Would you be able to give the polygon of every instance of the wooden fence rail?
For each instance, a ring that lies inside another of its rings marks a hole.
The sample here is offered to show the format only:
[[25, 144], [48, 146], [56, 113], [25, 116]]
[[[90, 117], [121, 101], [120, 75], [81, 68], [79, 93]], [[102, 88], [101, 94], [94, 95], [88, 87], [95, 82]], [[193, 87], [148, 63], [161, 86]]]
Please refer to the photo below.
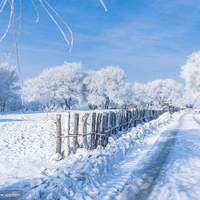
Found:
[[[75, 153], [79, 148], [83, 148], [92, 150], [97, 148], [99, 144], [100, 145], [105, 148], [108, 143], [110, 135], [114, 135], [121, 131], [128, 131], [128, 129], [136, 126], [141, 123], [149, 121], [154, 119], [161, 115], [165, 111], [157, 110], [153, 110], [135, 109], [131, 110], [125, 109], [127, 110], [122, 110], [102, 112], [87, 112], [82, 115], [82, 117], [80, 113], [74, 113], [72, 114], [68, 113], [67, 121], [61, 119], [67, 115], [65, 114], [57, 114], [56, 119], [56, 153], [62, 154], [63, 152], [66, 157], [71, 153]], [[67, 130], [62, 128], [67, 124]], [[65, 143], [63, 150], [62, 148], [62, 144]], [[73, 117], [70, 116], [73, 115]]]

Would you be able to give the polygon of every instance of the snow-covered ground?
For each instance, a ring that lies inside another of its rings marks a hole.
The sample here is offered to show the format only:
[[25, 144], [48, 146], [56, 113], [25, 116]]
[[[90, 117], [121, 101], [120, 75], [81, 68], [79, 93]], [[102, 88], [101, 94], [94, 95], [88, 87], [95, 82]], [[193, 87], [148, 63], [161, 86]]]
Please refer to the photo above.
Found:
[[171, 117], [167, 112], [158, 119], [132, 129], [129, 133], [123, 135], [117, 139], [110, 138], [109, 144], [105, 149], [99, 148], [91, 152], [87, 152], [83, 150], [79, 150], [75, 156], [73, 155], [61, 161], [55, 161], [51, 159], [55, 150], [55, 114], [42, 114], [1, 115], [0, 120], [0, 135], [1, 139], [0, 144], [0, 191], [5, 189], [18, 190], [23, 194], [23, 199], [46, 199], [51, 200], [67, 199], [78, 200], [86, 199], [91, 200], [118, 199], [122, 200], [143, 199], [160, 199], [164, 200], [173, 199], [199, 199], [200, 193], [200, 115], [192, 112], [185, 111], [176, 113]]
[[[36, 114], [9, 114], [0, 116], [0, 170], [0, 181], [1, 189], [5, 189], [9, 184], [9, 188], [22, 190], [27, 198], [30, 194], [30, 199], [34, 198], [38, 199], [40, 195], [40, 191], [43, 186], [49, 188], [46, 184], [52, 183], [51, 189], [43, 195], [44, 199], [49, 195], [56, 195], [54, 194], [49, 194], [55, 186], [55, 183], [60, 188], [65, 188], [67, 196], [70, 198], [81, 199], [80, 195], [91, 195], [93, 199], [99, 192], [97, 188], [87, 179], [88, 183], [84, 183], [84, 176], [82, 177], [81, 173], [85, 173], [88, 174], [88, 179], [95, 178], [92, 182], [101, 184], [105, 181], [112, 180], [111, 176], [109, 180], [109, 170], [113, 168], [119, 162], [125, 159], [127, 152], [131, 152], [134, 149], [140, 152], [139, 150], [142, 146], [144, 133], [146, 135], [150, 135], [154, 132], [158, 132], [158, 127], [163, 122], [169, 120], [169, 115], [166, 114], [159, 119], [133, 129], [132, 131], [116, 140], [110, 139], [110, 143], [105, 150], [99, 149], [89, 153], [84, 150], [79, 150], [75, 156], [73, 155], [61, 161], [52, 160], [55, 150], [55, 113], [46, 114], [42, 113], [38, 113]], [[81, 192], [79, 185], [86, 185]], [[88, 194], [94, 190], [95, 190], [94, 195]], [[74, 178], [69, 176], [70, 173], [74, 174]], [[61, 195], [63, 192], [59, 191], [57, 195]], [[155, 139], [157, 137], [153, 136], [150, 141]], [[91, 187], [91, 191], [86, 188]], [[69, 178], [69, 182], [65, 180]]]
[[[18, 181], [16, 180], [31, 178], [36, 177], [40, 177], [43, 173], [47, 173], [47, 169], [49, 171], [62, 166], [66, 166], [70, 165], [74, 162], [80, 157], [86, 156], [86, 152], [83, 150], [79, 151], [76, 156], [70, 156], [69, 159], [66, 159], [59, 162], [54, 161], [55, 154], [56, 130], [55, 122], [56, 120], [56, 113], [31, 113], [29, 114], [1, 114], [0, 117], [0, 185], [4, 184], [8, 184]], [[62, 113], [63, 117], [63, 121], [67, 124], [68, 113]], [[72, 113], [79, 112], [81, 117], [87, 111], [75, 111], [70, 112]], [[105, 110], [98, 110], [95, 112], [102, 112]]]

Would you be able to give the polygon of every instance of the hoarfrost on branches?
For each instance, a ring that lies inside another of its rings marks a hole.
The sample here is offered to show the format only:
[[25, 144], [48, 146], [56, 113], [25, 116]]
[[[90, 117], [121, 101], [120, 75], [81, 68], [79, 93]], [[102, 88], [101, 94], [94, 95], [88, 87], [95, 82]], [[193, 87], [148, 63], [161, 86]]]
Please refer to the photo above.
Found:
[[158, 105], [163, 106], [166, 104], [170, 104], [177, 105], [181, 102], [178, 101], [180, 101], [183, 95], [183, 86], [179, 83], [174, 80], [170, 79], [160, 79], [162, 80], [157, 80], [150, 82], [147, 84], [148, 90], [148, 94], [149, 100], [150, 98], [154, 105]]
[[182, 104], [181, 99], [182, 101], [183, 93], [183, 86], [179, 83], [174, 80], [170, 79], [160, 79], [162, 80], [157, 80], [144, 84], [140, 83], [136, 83], [134, 84], [132, 89], [133, 101], [137, 104], [144, 105], [149, 105], [159, 108], [157, 107], [162, 107], [167, 104], [169, 105], [172, 104], [175, 106]]
[[65, 62], [62, 66], [58, 66], [53, 68], [46, 69], [38, 76], [32, 79], [27, 80], [24, 85], [24, 93], [26, 102], [32, 103], [34, 102], [39, 103], [47, 108], [51, 110], [61, 106], [64, 109], [71, 109], [79, 103], [82, 99], [82, 80], [83, 76], [80, 71], [81, 67], [80, 63], [71, 63]]
[[97, 71], [90, 72], [87, 76], [84, 81], [85, 86], [86, 84], [87, 96], [87, 101], [88, 105], [92, 108], [104, 108], [106, 109], [110, 107], [122, 106], [125, 103], [126, 99], [126, 91], [128, 88], [125, 81], [125, 75], [123, 71], [123, 70], [118, 67], [114, 67], [110, 66], [109, 67], [103, 68]]
[[187, 101], [188, 104], [194, 104], [194, 105], [199, 107], [200, 105], [200, 100], [199, 102], [200, 94], [200, 51], [199, 51], [191, 54], [188, 58], [185, 64], [181, 68], [181, 76], [185, 81], [185, 97]]
[[[2, 60], [2, 62], [0, 59], [0, 111], [3, 112], [4, 112], [6, 108], [15, 108], [20, 107], [20, 89], [21, 91], [19, 80], [17, 73], [17, 71], [15, 67], [10, 65], [8, 62]], [[17, 104], [19, 105], [16, 105]]]

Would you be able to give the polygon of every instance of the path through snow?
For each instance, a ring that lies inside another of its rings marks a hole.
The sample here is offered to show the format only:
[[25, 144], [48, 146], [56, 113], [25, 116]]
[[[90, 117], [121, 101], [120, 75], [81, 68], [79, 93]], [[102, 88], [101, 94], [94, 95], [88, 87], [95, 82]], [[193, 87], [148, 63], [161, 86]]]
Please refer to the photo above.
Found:
[[163, 132], [151, 151], [147, 155], [143, 164], [141, 164], [139, 168], [135, 169], [128, 184], [119, 196], [115, 195], [115, 199], [131, 200], [135, 199], [140, 200], [180, 200], [196, 200], [200, 199], [200, 124], [198, 120], [198, 116], [196, 116], [192, 113], [187, 113], [182, 116], [176, 124], [168, 130]]

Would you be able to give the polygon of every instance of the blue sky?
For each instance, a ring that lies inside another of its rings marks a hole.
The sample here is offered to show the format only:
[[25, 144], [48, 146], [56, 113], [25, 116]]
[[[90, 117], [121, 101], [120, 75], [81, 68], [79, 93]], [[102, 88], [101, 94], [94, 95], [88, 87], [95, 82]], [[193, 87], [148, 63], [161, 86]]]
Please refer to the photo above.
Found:
[[[24, 7], [22, 32], [19, 37], [21, 70], [24, 78], [32, 77], [36, 75], [44, 68], [62, 64], [65, 61], [70, 61], [81, 62], [84, 70], [93, 69], [97, 69], [109, 65], [117, 65], [124, 69], [130, 82], [138, 81], [143, 82], [161, 78], [170, 78], [179, 79], [180, 66], [185, 62], [188, 55], [200, 49], [200, 5], [198, 0], [105, 0], [107, 6], [109, 11], [105, 13], [98, 0], [48, 0], [55, 8], [70, 26], [74, 34], [74, 46], [71, 52], [67, 50], [68, 48], [59, 32], [39, 4], [38, 5], [40, 16], [39, 24], [35, 24], [35, 14], [32, 6], [29, 1], [25, 1]], [[13, 34], [11, 30], [7, 38], [0, 45], [0, 52], [1, 56], [9, 53], [14, 61], [15, 53]], [[8, 18], [8, 8], [6, 11], [0, 15], [0, 30], [3, 34]], [[16, 0], [16, 8], [19, 6]]]

